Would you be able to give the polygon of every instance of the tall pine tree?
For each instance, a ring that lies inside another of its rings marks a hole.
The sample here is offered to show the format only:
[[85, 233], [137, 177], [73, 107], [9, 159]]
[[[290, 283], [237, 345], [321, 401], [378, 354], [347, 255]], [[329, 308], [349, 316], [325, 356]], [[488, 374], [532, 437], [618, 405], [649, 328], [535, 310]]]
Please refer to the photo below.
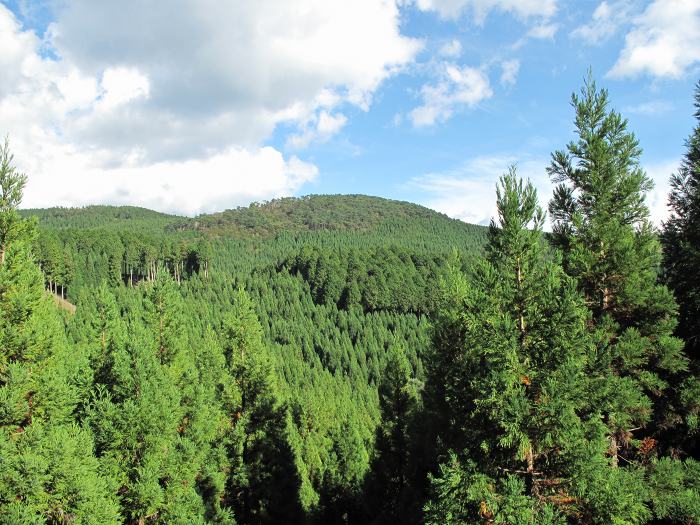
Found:
[[428, 382], [442, 386], [430, 388], [444, 397], [436, 405], [447, 412], [437, 416], [444, 424], [442, 463], [439, 475], [432, 479], [432, 496], [426, 507], [427, 523], [562, 523], [568, 518], [587, 515], [596, 523], [631, 511], [631, 507], [610, 509], [610, 514], [596, 517], [593, 490], [606, 490], [611, 481], [606, 471], [604, 428], [595, 416], [586, 416], [588, 405], [585, 373], [589, 343], [586, 327], [588, 313], [572, 279], [566, 276], [556, 258], [547, 250], [542, 233], [544, 214], [538, 205], [533, 186], [521, 183], [513, 170], [502, 178], [498, 192], [499, 223], [491, 222], [486, 261], [476, 264], [467, 277], [455, 269], [443, 288], [442, 305], [435, 321], [433, 354]]
[[387, 351], [387, 361], [379, 388], [379, 401], [381, 413], [381, 421], [376, 432], [375, 456], [371, 466], [371, 473], [367, 483], [366, 498], [373, 523], [406, 523], [417, 522], [417, 495], [413, 490], [415, 460], [412, 433], [420, 405], [420, 383], [413, 378], [412, 369], [403, 349], [399, 344], [392, 344]]
[[[689, 367], [681, 340], [673, 336], [676, 325], [676, 304], [670, 291], [658, 281], [661, 253], [657, 233], [651, 224], [644, 198], [653, 185], [640, 166], [641, 149], [626, 120], [609, 106], [607, 90], [598, 90], [590, 74], [581, 92], [572, 96], [578, 138], [568, 144], [565, 150], [554, 152], [548, 172], [557, 186], [550, 204], [555, 244], [563, 249], [566, 272], [576, 279], [592, 314], [589, 328], [594, 338], [594, 345], [587, 364], [588, 396], [606, 427], [611, 465], [622, 470], [640, 487], [634, 497], [645, 502], [657, 518], [698, 519], [697, 505], [684, 516], [671, 514], [660, 502], [677, 494], [671, 486], [644, 485], [644, 476], [653, 477], [661, 465], [675, 470], [678, 479], [684, 479], [683, 471], [695, 466], [658, 457], [668, 453], [678, 454], [676, 447], [682, 411], [677, 400], [683, 396], [677, 387]], [[697, 499], [697, 487], [688, 488], [688, 500]], [[639, 512], [636, 521], [644, 518]]]
[[[565, 150], [554, 152], [548, 172], [557, 186], [550, 206], [555, 242], [563, 248], [565, 268], [577, 281], [593, 314], [592, 328], [597, 331], [598, 343], [590, 372], [611, 386], [610, 391], [602, 386], [593, 390], [592, 395], [601, 395], [601, 405], [608, 403], [605, 414], [611, 441], [610, 452], [615, 463], [620, 452], [632, 443], [635, 433], [654, 434], [675, 424], [677, 416], [664, 397], [671, 381], [688, 367], [681, 341], [673, 336], [676, 323], [674, 298], [668, 289], [657, 282], [661, 251], [656, 233], [650, 222], [645, 196], [653, 184], [639, 165], [641, 151], [637, 139], [627, 128], [627, 121], [609, 106], [607, 90], [598, 90], [590, 75], [579, 95], [572, 95], [578, 139], [569, 143]], [[614, 376], [614, 384], [607, 380]]]
[[19, 217], [16, 208], [21, 200], [26, 177], [15, 171], [7, 142], [0, 152], [0, 329], [0, 522], [21, 524], [38, 523], [118, 523], [120, 519], [115, 499], [111, 494], [109, 481], [102, 475], [93, 452], [92, 434], [75, 423], [75, 414], [91, 375], [86, 355], [69, 348], [63, 329], [63, 322], [52, 300], [44, 291], [45, 280], [30, 251], [34, 233], [34, 224]]

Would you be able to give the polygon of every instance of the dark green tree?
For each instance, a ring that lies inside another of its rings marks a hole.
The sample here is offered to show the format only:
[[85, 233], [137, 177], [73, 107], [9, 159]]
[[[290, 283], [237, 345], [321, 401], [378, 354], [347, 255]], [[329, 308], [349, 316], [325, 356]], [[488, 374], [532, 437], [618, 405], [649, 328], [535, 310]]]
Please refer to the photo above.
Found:
[[690, 371], [679, 390], [679, 403], [682, 407], [683, 417], [686, 428], [684, 446], [698, 458], [700, 454], [697, 439], [700, 428], [700, 320], [700, 83], [697, 84], [695, 95], [695, 118], [699, 121], [686, 143], [686, 152], [681, 162], [678, 172], [671, 177], [671, 192], [669, 196], [671, 215], [664, 225], [661, 237], [664, 250], [664, 273], [665, 281], [673, 291], [679, 304], [679, 325], [676, 334], [685, 341], [685, 349], [692, 361]]
[[249, 297], [243, 290], [237, 290], [231, 309], [224, 319], [223, 330], [224, 352], [226, 357], [230, 379], [224, 390], [224, 407], [231, 420], [229, 447], [230, 474], [227, 484], [228, 500], [238, 522], [245, 523], [292, 523], [300, 521], [299, 480], [288, 439], [287, 427], [290, 422], [286, 407], [280, 400], [269, 354], [263, 343], [263, 333]]
[[9, 148], [9, 140], [6, 136], [3, 146], [0, 150], [0, 265], [4, 264], [7, 250], [13, 241], [26, 235], [26, 230], [31, 227], [29, 222], [20, 220], [17, 210], [22, 198], [24, 187], [27, 181], [27, 176], [23, 173], [19, 172], [14, 164], [14, 157]]
[[[210, 264], [212, 257], [212, 247], [211, 243], [208, 239], [204, 238], [199, 241], [196, 248], [197, 252], [197, 256], [199, 265], [205, 279], [209, 279], [209, 272]], [[183, 253], [183, 260], [184, 262], [184, 257], [188, 254]]]
[[666, 281], [674, 292], [679, 305], [679, 325], [678, 334], [685, 340], [688, 353], [695, 359], [700, 358], [700, 81], [695, 91], [695, 118], [699, 121], [686, 143], [686, 152], [681, 162], [678, 172], [671, 177], [671, 192], [669, 196], [671, 215], [664, 225], [663, 233], [661, 237], [664, 249], [664, 265]]
[[387, 351], [387, 361], [378, 391], [381, 414], [381, 421], [376, 433], [375, 456], [372, 462], [366, 493], [366, 499], [369, 504], [370, 519], [376, 523], [415, 522], [419, 509], [414, 506], [418, 500], [416, 492], [411, 491], [414, 473], [413, 463], [417, 460], [413, 456], [412, 430], [420, 405], [420, 383], [413, 378], [413, 371], [402, 347], [394, 343]]
[[[592, 313], [590, 328], [594, 338], [594, 348], [588, 360], [587, 375], [591, 379], [588, 394], [607, 428], [611, 465], [637, 477], [655, 471], [657, 463], [663, 460], [666, 469], [673, 467], [681, 478], [683, 470], [691, 467], [690, 463], [659, 459], [668, 453], [678, 456], [677, 444], [682, 441], [683, 395], [689, 392], [680, 384], [687, 375], [688, 363], [681, 340], [673, 336], [676, 325], [676, 304], [670, 291], [658, 281], [661, 252], [656, 232], [650, 222], [644, 198], [653, 185], [640, 166], [641, 149], [636, 138], [627, 128], [627, 121], [609, 106], [607, 90], [598, 90], [590, 75], [579, 95], [572, 95], [578, 139], [569, 143], [564, 151], [554, 152], [548, 172], [557, 185], [550, 208], [553, 219], [554, 242], [563, 249], [566, 271], [577, 280]], [[670, 517], [658, 502], [673, 497], [671, 493], [657, 494], [658, 486], [641, 486], [645, 491], [637, 493], [658, 519]], [[697, 515], [692, 513], [675, 519], [697, 520]], [[692, 499], [695, 489], [685, 487], [686, 494]]]

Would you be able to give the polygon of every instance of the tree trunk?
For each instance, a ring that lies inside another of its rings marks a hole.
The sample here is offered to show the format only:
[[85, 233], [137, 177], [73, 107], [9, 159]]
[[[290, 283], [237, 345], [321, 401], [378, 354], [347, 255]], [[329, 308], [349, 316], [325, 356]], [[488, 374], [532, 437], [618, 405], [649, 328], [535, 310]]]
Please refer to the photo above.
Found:
[[609, 450], [611, 457], [611, 463], [613, 467], [618, 467], [619, 458], [618, 457], [619, 445], [616, 437], [613, 433], [610, 438], [610, 446]]
[[526, 465], [527, 463], [526, 472], [526, 483], [527, 493], [532, 496], [537, 497], [538, 495], [538, 489], [535, 477], [534, 455], [532, 447], [532, 444], [530, 444], [526, 452]]
[[[522, 303], [522, 296], [519, 299], [519, 329], [521, 334], [521, 338], [524, 338], [526, 329], [525, 328], [524, 311], [524, 306]], [[522, 281], [522, 272], [520, 262], [518, 259], [517, 268], [517, 275], [518, 291], [521, 295]]]
[[610, 299], [610, 295], [609, 288], [605, 287], [602, 292], [602, 299], [601, 303], [602, 309], [603, 311], [607, 310], [609, 305]]

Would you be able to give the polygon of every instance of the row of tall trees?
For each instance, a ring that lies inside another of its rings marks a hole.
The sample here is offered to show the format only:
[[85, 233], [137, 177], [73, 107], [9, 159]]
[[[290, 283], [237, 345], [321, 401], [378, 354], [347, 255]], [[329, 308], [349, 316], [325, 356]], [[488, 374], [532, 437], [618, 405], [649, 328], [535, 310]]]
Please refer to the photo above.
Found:
[[53, 230], [41, 229], [36, 240], [36, 250], [39, 264], [46, 277], [47, 286], [52, 292], [65, 297], [67, 290], [88, 285], [96, 285], [105, 279], [112, 287], [121, 284], [132, 286], [141, 281], [153, 281], [160, 269], [167, 270], [178, 284], [193, 274], [201, 272], [204, 279], [208, 278], [212, 250], [210, 241], [206, 238], [192, 239], [183, 237], [172, 240], [166, 237], [156, 238], [150, 235], [134, 233], [127, 231], [117, 233], [94, 230]]

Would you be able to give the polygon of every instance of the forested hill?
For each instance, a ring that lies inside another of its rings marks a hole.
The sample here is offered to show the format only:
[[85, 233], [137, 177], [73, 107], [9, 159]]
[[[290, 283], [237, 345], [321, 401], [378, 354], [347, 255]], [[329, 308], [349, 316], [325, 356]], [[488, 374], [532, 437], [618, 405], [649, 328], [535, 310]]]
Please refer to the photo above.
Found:
[[310, 195], [299, 198], [283, 198], [207, 215], [202, 215], [191, 221], [183, 221], [177, 229], [192, 229], [237, 237], [254, 236], [272, 236], [282, 233], [297, 233], [322, 230], [349, 231], [387, 231], [392, 229], [420, 227], [424, 232], [429, 224], [435, 229], [477, 234], [482, 228], [469, 225], [417, 204], [363, 195]]
[[37, 217], [41, 226], [50, 229], [83, 229], [96, 228], [117, 230], [121, 228], [155, 231], [164, 229], [168, 225], [181, 222], [183, 217], [165, 214], [144, 208], [131, 206], [119, 206], [93, 205], [88, 207], [76, 208], [56, 207], [44, 209], [26, 209], [20, 210], [20, 214], [25, 217]]
[[[96, 359], [112, 359], [113, 352], [136, 352], [133, 339], [112, 333], [114, 321], [148, 333], [157, 318], [158, 338], [167, 338], [159, 347], [193, 351], [202, 382], [221, 372], [219, 358], [231, 359], [229, 347], [241, 344], [230, 339], [241, 322], [252, 328], [247, 336], [260, 339], [246, 344], [261, 345], [272, 366], [268, 376], [256, 378], [256, 391], [242, 395], [265, 397], [271, 405], [236, 408], [213, 385], [204, 395], [213, 418], [236, 414], [232, 421], [245, 421], [232, 427], [212, 428], [186, 482], [208, 496], [190, 494], [198, 503], [189, 509], [172, 502], [174, 486], [152, 488], [166, 499], [154, 508], [166, 523], [169, 517], [199, 516], [196, 505], [217, 505], [221, 494], [238, 494], [247, 485], [269, 514], [301, 512], [309, 523], [340, 523], [344, 514], [365, 512], [363, 483], [371, 477], [381, 413], [378, 387], [389, 359], [401, 348], [402, 361], [419, 383], [425, 379], [423, 361], [429, 346], [428, 318], [439, 283], [459, 254], [462, 266], [483, 254], [488, 228], [466, 224], [415, 204], [357, 195], [287, 198], [190, 219], [132, 207], [92, 206], [80, 209], [22, 210], [22, 216], [37, 216], [39, 226], [33, 250], [49, 289], [77, 306], [76, 314], [67, 318], [66, 331], [75, 348], [83, 348]], [[103, 427], [93, 429], [98, 446], [97, 454], [106, 469], [136, 473], [146, 462], [159, 461], [158, 451], [118, 466], [110, 463], [121, 447], [137, 447], [139, 443], [115, 444]], [[142, 477], [133, 474], [119, 490], [122, 514], [137, 520], [141, 503], [152, 506], [153, 494], [140, 494]], [[226, 495], [226, 512], [233, 510], [239, 523], [276, 522], [273, 518], [254, 517], [236, 497]], [[235, 471], [222, 487], [204, 487], [205, 483], [224, 483], [204, 471], [223, 472], [238, 462], [252, 465], [247, 479], [239, 479], [243, 471]], [[263, 435], [257, 448], [243, 457], [231, 453], [231, 443]], [[158, 431], [174, 443], [182, 439], [181, 421]], [[114, 405], [115, 417], [123, 417], [138, 395]], [[95, 381], [110, 391], [115, 386], [101, 378], [118, 372], [100, 370]], [[271, 462], [277, 478], [258, 484], [272, 474], [258, 464]], [[103, 414], [91, 419], [98, 425], [116, 424]], [[180, 476], [164, 465], [158, 477]], [[182, 391], [187, 398], [167, 402], [189, 404], [194, 393]], [[261, 374], [260, 363], [242, 365], [231, 362], [228, 367], [251, 366]], [[278, 484], [295, 484], [289, 496]], [[99, 350], [108, 339], [114, 347]], [[141, 367], [142, 356], [131, 363]], [[134, 371], [118, 371], [128, 378]]]
[[486, 227], [466, 223], [417, 204], [364, 195], [310, 195], [302, 197], [287, 197], [213, 213], [200, 215], [194, 218], [168, 214], [133, 206], [94, 205], [80, 208], [59, 207], [43, 209], [20, 209], [22, 217], [37, 217], [41, 228], [47, 230], [128, 230], [146, 233], [199, 233], [209, 238], [256, 239], [327, 231], [369, 234], [380, 234], [394, 236], [396, 242], [417, 241], [431, 245], [435, 243], [445, 246], [451, 243], [460, 244], [466, 239], [469, 246], [474, 241], [481, 246], [485, 241]]

